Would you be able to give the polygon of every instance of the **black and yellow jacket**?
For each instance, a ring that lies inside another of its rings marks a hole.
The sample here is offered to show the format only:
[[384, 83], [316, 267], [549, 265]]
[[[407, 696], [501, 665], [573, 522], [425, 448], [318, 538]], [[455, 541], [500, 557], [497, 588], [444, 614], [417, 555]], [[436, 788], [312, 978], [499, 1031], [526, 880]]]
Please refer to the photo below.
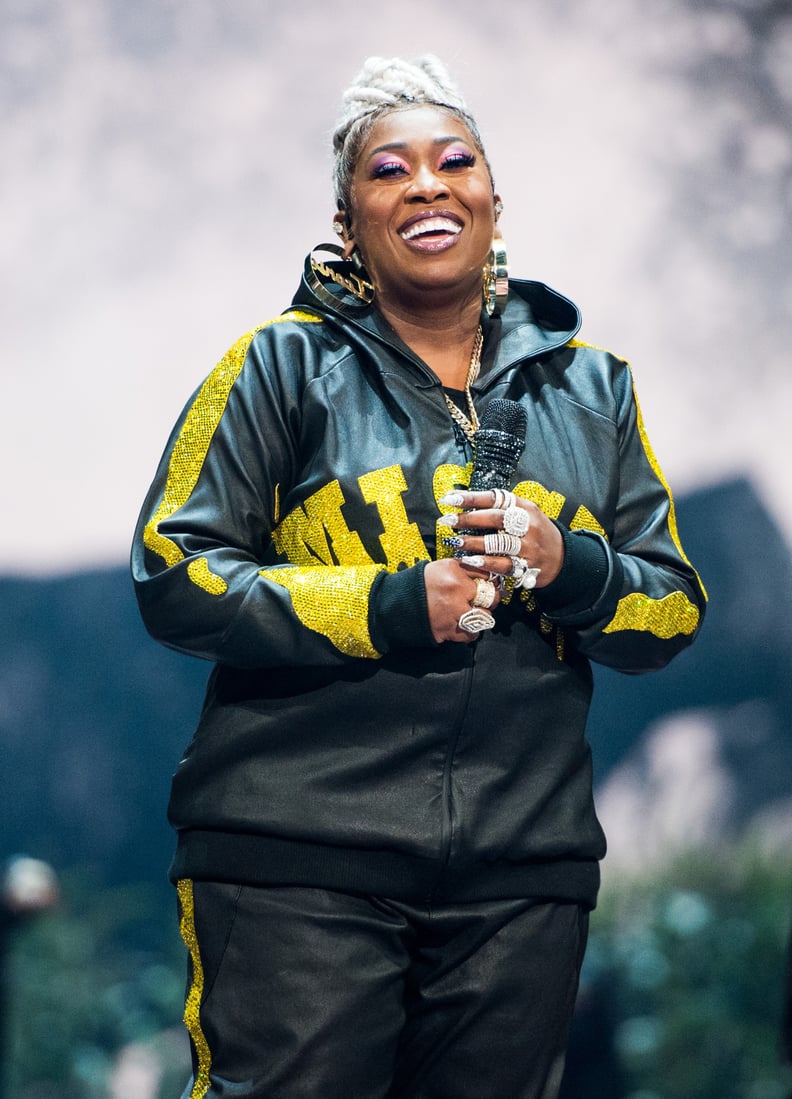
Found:
[[200, 723], [174, 778], [169, 816], [179, 835], [173, 877], [313, 885], [406, 899], [466, 900], [533, 895], [594, 903], [605, 844], [592, 801], [590, 751], [583, 735], [592, 683], [589, 659], [632, 673], [660, 668], [695, 637], [704, 611], [705, 593], [678, 540], [672, 497], [647, 440], [626, 362], [574, 339], [580, 319], [573, 304], [540, 283], [513, 281], [506, 313], [486, 325], [482, 370], [473, 392], [480, 417], [495, 396], [523, 403], [528, 419], [526, 443], [512, 487], [558, 522], [566, 543], [565, 566], [556, 582], [528, 596], [516, 593], [495, 610], [496, 627], [471, 644], [433, 643], [425, 610], [424, 563], [446, 553], [437, 524], [445, 492], [468, 484], [472, 454], [450, 415], [437, 377], [398, 339], [376, 309], [360, 305], [309, 267], [290, 310], [239, 339], [199, 389], [178, 421], [141, 514], [132, 555], [133, 575], [145, 626], [162, 643], [214, 662]]

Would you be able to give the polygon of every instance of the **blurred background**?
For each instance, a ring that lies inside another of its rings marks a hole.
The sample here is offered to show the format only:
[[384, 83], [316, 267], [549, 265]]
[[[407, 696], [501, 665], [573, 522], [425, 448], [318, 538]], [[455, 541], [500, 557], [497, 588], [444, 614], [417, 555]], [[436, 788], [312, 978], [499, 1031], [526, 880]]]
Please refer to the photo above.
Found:
[[791, 1095], [787, 941], [792, 923], [792, 443], [792, 227], [792, 4], [785, 0], [512, 0], [404, 0], [397, 6], [311, 0], [0, 0], [0, 193], [2, 200], [0, 327], [0, 515], [0, 918], [2, 1099], [171, 1099], [183, 1088], [189, 1051], [180, 1026], [185, 969], [166, 872], [173, 846], [164, 815], [170, 777], [195, 724], [208, 667], [155, 646], [138, 622], [126, 566], [132, 526], [171, 426], [193, 390], [237, 337], [288, 306], [310, 247], [332, 236], [329, 140], [342, 90], [368, 55], [436, 53], [446, 61], [480, 123], [505, 207], [502, 223], [514, 275], [545, 281], [581, 305], [584, 339], [631, 359], [651, 441], [676, 495], [681, 539], [708, 587], [712, 605], [699, 643], [659, 676], [630, 678], [599, 670], [591, 724], [598, 806], [609, 840], [565, 1084], [565, 1099], [770, 1099]]

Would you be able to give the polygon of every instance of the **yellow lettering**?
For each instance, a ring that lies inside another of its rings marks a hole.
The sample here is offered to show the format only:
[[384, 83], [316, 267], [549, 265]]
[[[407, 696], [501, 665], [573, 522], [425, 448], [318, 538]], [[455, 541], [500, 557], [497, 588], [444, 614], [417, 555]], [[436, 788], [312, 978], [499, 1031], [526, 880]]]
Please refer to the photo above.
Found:
[[402, 496], [408, 487], [401, 466], [395, 465], [359, 477], [360, 490], [365, 501], [377, 507], [384, 530], [380, 540], [386, 559], [386, 566], [389, 571], [395, 571], [402, 565], [411, 566], [420, 560], [427, 560], [429, 555], [417, 524], [408, 520]]
[[[352, 566], [374, 564], [357, 532], [349, 530], [342, 511], [345, 500], [339, 481], [334, 480], [321, 488], [283, 519], [273, 532], [273, 541], [277, 550], [291, 563], [299, 566], [332, 565]], [[395, 465], [361, 475], [358, 481], [363, 499], [377, 508], [383, 529], [380, 539], [388, 572], [429, 558], [429, 554], [417, 523], [409, 521], [403, 497], [408, 488], [402, 467]], [[444, 464], [434, 469], [433, 492], [440, 512], [444, 514], [454, 510], [438, 503], [445, 494], [468, 487], [473, 466], [468, 465]], [[514, 486], [515, 494], [534, 503], [551, 519], [558, 519], [566, 500], [562, 493], [549, 490], [536, 481], [524, 481]], [[605, 535], [603, 527], [587, 508], [581, 504], [571, 523], [571, 530], [586, 529]], [[453, 551], [441, 543], [448, 528], [437, 528], [437, 558], [450, 557]]]
[[304, 566], [320, 564], [360, 565], [373, 563], [366, 551], [358, 534], [349, 529], [340, 510], [345, 501], [338, 481], [334, 479], [306, 500], [304, 506], [295, 508], [273, 532], [273, 541], [278, 552], [284, 554], [291, 563]]
[[540, 484], [532, 481], [518, 483], [514, 488], [515, 494], [534, 503], [551, 519], [557, 519], [565, 502], [565, 498], [561, 493], [549, 491]]
[[[451, 507], [441, 506], [439, 502], [445, 494], [456, 489], [464, 489], [468, 487], [472, 470], [472, 463], [467, 463], [465, 467], [452, 464], [444, 464], [437, 467], [433, 477], [433, 490], [435, 499], [442, 513], [446, 514], [458, 510]], [[442, 540], [449, 532], [448, 527], [438, 527], [436, 535], [436, 553], [437, 559], [446, 558], [452, 556], [453, 550], [443, 545]]]

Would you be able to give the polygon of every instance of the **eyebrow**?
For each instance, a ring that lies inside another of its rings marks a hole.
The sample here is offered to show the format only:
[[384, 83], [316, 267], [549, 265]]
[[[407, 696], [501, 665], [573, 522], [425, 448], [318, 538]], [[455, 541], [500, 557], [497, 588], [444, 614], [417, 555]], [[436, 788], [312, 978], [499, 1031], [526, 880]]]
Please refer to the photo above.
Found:
[[[379, 146], [372, 150], [368, 158], [369, 160], [379, 153], [390, 151], [405, 150], [409, 148], [409, 142], [390, 142]], [[459, 142], [470, 148], [474, 147], [464, 138], [457, 135], [451, 136], [443, 136], [432, 139], [432, 144], [438, 147], [447, 145], [455, 142]]]

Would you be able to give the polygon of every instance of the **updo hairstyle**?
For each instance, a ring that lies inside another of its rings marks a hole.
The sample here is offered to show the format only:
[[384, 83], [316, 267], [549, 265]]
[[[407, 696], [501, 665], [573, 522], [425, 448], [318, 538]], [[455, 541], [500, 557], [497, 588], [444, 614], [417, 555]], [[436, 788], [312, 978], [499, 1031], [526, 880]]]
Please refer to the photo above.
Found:
[[492, 180], [492, 173], [475, 120], [470, 114], [460, 93], [451, 80], [443, 62], [428, 53], [411, 62], [398, 58], [370, 57], [342, 97], [342, 114], [334, 131], [332, 142], [335, 156], [333, 178], [336, 202], [341, 211], [350, 207], [351, 183], [358, 158], [377, 120], [390, 111], [425, 104], [442, 107], [460, 119], [469, 130], [483, 158]]

